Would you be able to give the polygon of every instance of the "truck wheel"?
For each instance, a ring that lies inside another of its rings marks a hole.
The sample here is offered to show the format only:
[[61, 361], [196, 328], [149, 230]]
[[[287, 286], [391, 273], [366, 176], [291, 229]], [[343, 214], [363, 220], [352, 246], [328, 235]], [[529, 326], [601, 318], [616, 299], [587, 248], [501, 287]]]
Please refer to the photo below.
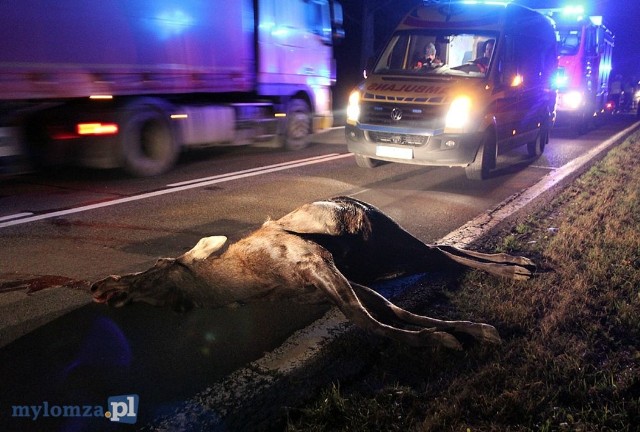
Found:
[[379, 161], [375, 159], [373, 159], [369, 157], [358, 154], [354, 154], [356, 163], [358, 167], [372, 169], [370, 168], [374, 168], [379, 165]]
[[311, 111], [307, 102], [301, 99], [291, 99], [288, 105], [284, 136], [284, 148], [287, 150], [298, 150], [304, 148], [309, 144], [311, 131], [311, 121], [312, 123]]
[[122, 143], [123, 167], [126, 172], [137, 177], [144, 177], [157, 175], [166, 172], [174, 166], [178, 158], [179, 148], [171, 127], [168, 115], [162, 110], [153, 105], [147, 104], [134, 104], [125, 110], [125, 116], [121, 123]]
[[549, 130], [546, 124], [540, 128], [539, 133], [537, 137], [534, 141], [527, 143], [527, 149], [529, 157], [539, 157], [543, 153], [545, 146], [549, 139]]
[[496, 143], [495, 139], [491, 133], [487, 131], [482, 138], [482, 142], [479, 148], [474, 161], [472, 163], [465, 167], [465, 173], [467, 178], [471, 180], [484, 180], [489, 178], [491, 170], [495, 168], [497, 156], [496, 155]]

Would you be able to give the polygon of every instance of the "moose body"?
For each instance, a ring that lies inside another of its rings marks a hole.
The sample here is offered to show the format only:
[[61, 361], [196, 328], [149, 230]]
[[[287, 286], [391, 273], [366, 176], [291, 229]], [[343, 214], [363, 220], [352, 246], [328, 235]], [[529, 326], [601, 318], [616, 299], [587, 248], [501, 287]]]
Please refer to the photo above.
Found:
[[372, 205], [345, 196], [304, 205], [277, 220], [268, 220], [256, 231], [229, 246], [223, 253], [215, 254], [226, 244], [226, 236], [205, 237], [192, 249], [177, 258], [162, 258], [151, 268], [143, 272], [119, 276], [110, 276], [92, 284], [93, 300], [119, 307], [135, 300], [185, 311], [193, 307], [221, 307], [229, 304], [289, 298], [304, 302], [332, 302], [355, 324], [369, 331], [417, 346], [440, 344], [455, 349], [462, 347], [452, 333], [466, 333], [480, 340], [499, 343], [500, 339], [495, 328], [487, 324], [464, 321], [444, 321], [413, 314], [396, 306], [365, 285], [374, 281], [412, 273], [432, 271], [461, 265], [516, 279], [530, 278], [536, 266], [528, 259], [504, 254], [486, 254], [458, 249], [450, 246], [425, 244], [407, 232], [394, 221]]

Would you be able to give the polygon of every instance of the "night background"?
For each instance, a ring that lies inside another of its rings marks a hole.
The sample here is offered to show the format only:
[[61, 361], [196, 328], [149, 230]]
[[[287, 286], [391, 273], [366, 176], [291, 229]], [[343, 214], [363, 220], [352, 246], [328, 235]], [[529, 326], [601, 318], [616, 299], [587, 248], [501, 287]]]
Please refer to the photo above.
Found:
[[[423, 2], [416, 0], [342, 0], [346, 38], [335, 50], [338, 72], [338, 81], [335, 88], [334, 101], [336, 120], [340, 121], [342, 108], [346, 103], [349, 91], [362, 80], [362, 72], [368, 57], [374, 56], [380, 50], [395, 27], [405, 14], [413, 7]], [[623, 80], [633, 80], [635, 84], [640, 78], [640, 0], [517, 0], [514, 2], [533, 8], [548, 8], [581, 5], [585, 11], [585, 15], [602, 15], [604, 24], [615, 34], [615, 45], [613, 53], [613, 68], [611, 76], [622, 75]], [[439, 0], [443, 3], [447, 0]]]

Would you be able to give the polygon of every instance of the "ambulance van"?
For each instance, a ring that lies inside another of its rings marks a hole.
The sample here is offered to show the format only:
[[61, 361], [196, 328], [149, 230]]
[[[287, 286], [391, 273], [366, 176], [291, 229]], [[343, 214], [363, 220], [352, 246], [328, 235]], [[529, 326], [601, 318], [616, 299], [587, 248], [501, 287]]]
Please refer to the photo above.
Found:
[[371, 168], [384, 161], [436, 166], [464, 167], [468, 179], [480, 180], [488, 178], [495, 168], [498, 154], [525, 143], [532, 160], [544, 151], [555, 116], [556, 94], [552, 87], [552, 78], [557, 68], [557, 39], [553, 22], [542, 14], [518, 5], [452, 1], [417, 7], [404, 18], [369, 71], [366, 79], [350, 94], [347, 112], [346, 139], [349, 151], [354, 154], [358, 166]]

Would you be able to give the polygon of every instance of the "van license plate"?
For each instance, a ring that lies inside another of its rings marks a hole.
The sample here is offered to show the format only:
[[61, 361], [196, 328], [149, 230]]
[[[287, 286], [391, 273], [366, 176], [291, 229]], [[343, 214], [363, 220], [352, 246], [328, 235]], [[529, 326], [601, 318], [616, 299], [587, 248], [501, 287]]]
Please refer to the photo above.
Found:
[[413, 159], [413, 148], [407, 148], [384, 146], [376, 146], [376, 155], [383, 157], [388, 157], [400, 159]]

